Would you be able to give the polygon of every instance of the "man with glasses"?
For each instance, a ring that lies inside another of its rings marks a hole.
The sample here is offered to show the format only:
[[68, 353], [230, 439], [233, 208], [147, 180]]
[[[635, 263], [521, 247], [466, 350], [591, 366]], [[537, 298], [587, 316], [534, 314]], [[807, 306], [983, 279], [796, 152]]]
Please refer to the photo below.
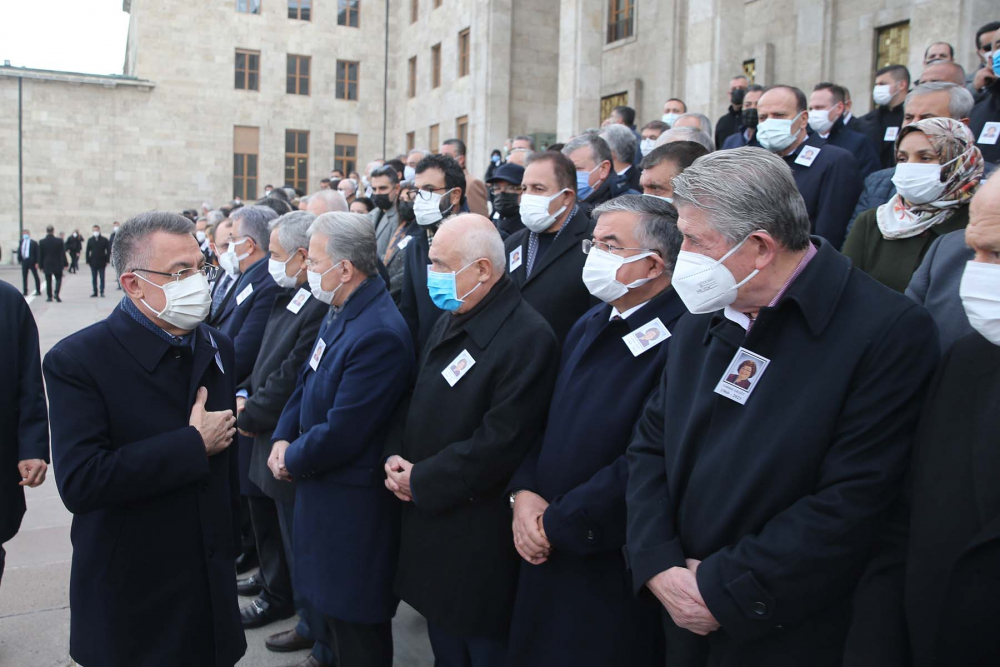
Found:
[[578, 203], [576, 173], [573, 162], [561, 153], [546, 151], [530, 155], [524, 173], [519, 207], [520, 219], [526, 228], [507, 239], [505, 245], [509, 275], [528, 302], [546, 319], [561, 342], [579, 317], [596, 303], [581, 279], [586, 257], [579, 251], [581, 242], [591, 236], [594, 224]]
[[62, 501], [73, 514], [73, 559], [70, 586], [70, 655], [79, 664], [115, 667], [151, 663], [233, 665], [245, 654], [246, 642], [239, 622], [233, 571], [238, 532], [235, 452], [229, 448], [235, 434], [235, 356], [230, 338], [202, 323], [210, 308], [208, 280], [217, 269], [206, 265], [189, 220], [173, 213], [149, 211], [121, 225], [111, 258], [126, 296], [106, 319], [63, 339], [46, 355], [43, 367], [51, 411], [60, 417], [51, 423], [53, 467]]
[[522, 181], [524, 173], [524, 166], [512, 163], [505, 163], [496, 169], [489, 180], [489, 191], [494, 209], [493, 219], [504, 240], [524, 228], [520, 218], [519, 210], [520, 196], [523, 190]]

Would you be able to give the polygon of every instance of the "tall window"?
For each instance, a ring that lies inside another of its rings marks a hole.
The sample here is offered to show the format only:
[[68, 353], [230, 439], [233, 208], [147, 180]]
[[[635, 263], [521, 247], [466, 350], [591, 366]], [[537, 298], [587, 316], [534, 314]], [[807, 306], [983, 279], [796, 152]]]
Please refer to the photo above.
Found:
[[468, 115], [464, 115], [456, 118], [456, 136], [464, 143], [468, 143]]
[[233, 197], [246, 201], [252, 201], [257, 199], [257, 178], [259, 135], [259, 128], [252, 127], [234, 126], [233, 153], [234, 162], [233, 175]]
[[311, 21], [311, 4], [312, 0], [288, 0], [288, 18], [307, 21]]
[[290, 53], [287, 57], [287, 71], [286, 90], [287, 94], [309, 95], [311, 58], [307, 56], [292, 55]]
[[408, 65], [408, 97], [411, 98], [415, 97], [416, 93], [417, 67], [417, 57], [416, 56], [409, 58]]
[[909, 22], [906, 21], [877, 29], [877, 39], [876, 70], [889, 65], [898, 64], [906, 64], [908, 60], [909, 46]]
[[458, 41], [458, 77], [467, 76], [470, 72], [470, 30], [467, 28], [459, 32]]
[[285, 169], [285, 183], [296, 189], [303, 191], [308, 191], [308, 149], [309, 131], [286, 130]]
[[412, 151], [415, 147], [415, 132], [411, 131], [406, 134], [406, 148], [407, 152]]
[[350, 27], [359, 27], [359, 0], [338, 0], [338, 25]]
[[415, 23], [418, 18], [419, 4], [419, 0], [411, 0], [410, 7], [410, 22]]
[[260, 15], [260, 10], [261, 0], [237, 0], [237, 11], [243, 13], [255, 14]]
[[608, 0], [609, 4], [608, 26], [607, 43], [611, 43], [634, 35], [634, 0]]
[[438, 88], [441, 84], [441, 44], [438, 44], [431, 47], [432, 67], [431, 82], [432, 88]]
[[352, 61], [342, 61], [338, 60], [336, 64], [336, 99], [358, 100], [358, 77], [359, 63]]
[[356, 171], [357, 155], [357, 135], [336, 133], [335, 137], [334, 168], [346, 175], [353, 171]]
[[235, 88], [243, 90], [259, 90], [259, 66], [260, 52], [237, 49], [235, 53]]
[[439, 124], [430, 125], [429, 132], [429, 148], [432, 153], [437, 153], [439, 148]]

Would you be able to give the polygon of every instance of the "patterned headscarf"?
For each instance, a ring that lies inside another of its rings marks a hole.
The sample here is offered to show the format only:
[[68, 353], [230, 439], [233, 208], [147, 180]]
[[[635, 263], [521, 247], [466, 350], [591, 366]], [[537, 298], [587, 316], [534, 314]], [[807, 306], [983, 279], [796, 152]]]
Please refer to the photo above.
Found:
[[889, 201], [878, 208], [876, 218], [880, 230], [886, 239], [908, 238], [919, 235], [931, 227], [945, 221], [953, 215], [957, 208], [969, 201], [976, 191], [984, 172], [984, 162], [981, 152], [975, 145], [974, 137], [966, 125], [954, 119], [943, 117], [922, 119], [900, 129], [894, 146], [897, 152], [904, 137], [913, 132], [920, 132], [925, 135], [943, 166], [941, 172], [946, 188], [938, 200], [920, 205], [908, 203], [897, 193]]

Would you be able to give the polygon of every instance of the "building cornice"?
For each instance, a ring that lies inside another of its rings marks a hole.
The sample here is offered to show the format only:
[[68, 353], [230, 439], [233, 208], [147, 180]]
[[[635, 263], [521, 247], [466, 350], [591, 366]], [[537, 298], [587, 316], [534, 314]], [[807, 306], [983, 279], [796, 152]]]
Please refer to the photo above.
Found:
[[153, 81], [118, 75], [102, 75], [52, 70], [47, 70], [19, 67], [2, 66], [0, 70], [0, 76], [6, 77], [54, 81], [69, 83], [97, 85], [108, 87], [130, 87], [147, 90], [151, 90], [156, 85]]

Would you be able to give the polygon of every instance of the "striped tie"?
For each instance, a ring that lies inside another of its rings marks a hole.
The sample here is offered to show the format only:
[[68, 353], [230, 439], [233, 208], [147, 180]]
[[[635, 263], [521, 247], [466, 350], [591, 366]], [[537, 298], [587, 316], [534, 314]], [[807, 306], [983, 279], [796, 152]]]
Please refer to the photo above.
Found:
[[227, 289], [232, 279], [228, 274], [223, 274], [219, 284], [213, 297], [210, 313], [213, 318], [216, 314], [224, 298], [227, 293]]

